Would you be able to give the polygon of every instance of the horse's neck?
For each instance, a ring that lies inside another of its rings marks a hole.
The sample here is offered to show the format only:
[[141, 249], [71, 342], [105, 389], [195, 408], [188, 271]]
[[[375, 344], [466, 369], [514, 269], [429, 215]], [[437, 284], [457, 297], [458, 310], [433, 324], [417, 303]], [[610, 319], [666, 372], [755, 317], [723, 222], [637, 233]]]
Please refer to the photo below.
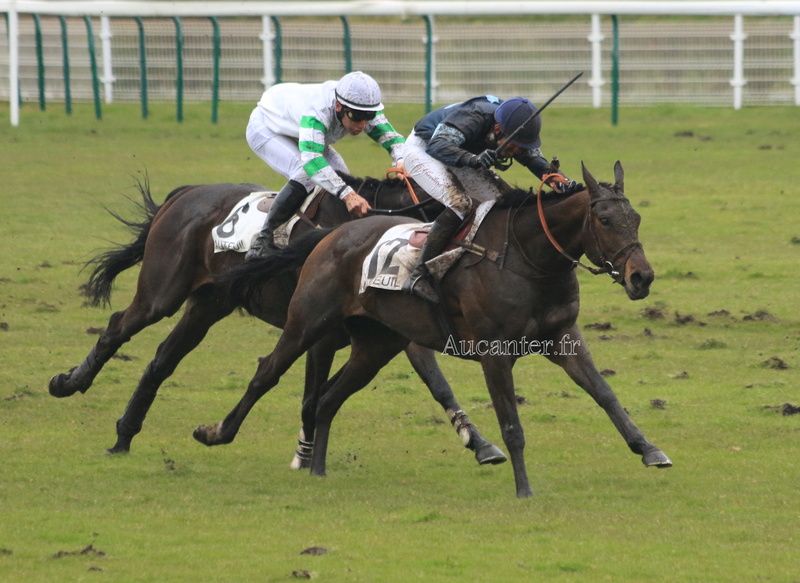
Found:
[[557, 243], [571, 258], [578, 259], [584, 254], [584, 239], [583, 234], [589, 201], [589, 193], [579, 193], [557, 203], [544, 205], [545, 224], [552, 238], [548, 237], [544, 226], [540, 220], [537, 205], [528, 205], [516, 211], [512, 209], [512, 232], [507, 236], [511, 239], [509, 249], [516, 249], [523, 263], [532, 263], [544, 271], [557, 272], [569, 267], [569, 263], [553, 242]]

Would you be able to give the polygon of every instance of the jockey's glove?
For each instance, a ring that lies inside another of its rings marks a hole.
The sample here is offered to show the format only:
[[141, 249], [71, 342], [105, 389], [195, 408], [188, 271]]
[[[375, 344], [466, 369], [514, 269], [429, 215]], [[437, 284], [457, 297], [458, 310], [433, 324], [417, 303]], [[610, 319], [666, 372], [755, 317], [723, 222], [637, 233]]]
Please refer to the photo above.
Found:
[[582, 183], [572, 180], [568, 180], [567, 184], [557, 181], [552, 181], [549, 185], [554, 191], [560, 194], [569, 195], [580, 191], [584, 189], [584, 185]]
[[472, 168], [485, 168], [487, 169], [494, 165], [497, 160], [497, 152], [494, 150], [486, 149], [479, 155], [475, 155], [469, 159], [469, 166]]

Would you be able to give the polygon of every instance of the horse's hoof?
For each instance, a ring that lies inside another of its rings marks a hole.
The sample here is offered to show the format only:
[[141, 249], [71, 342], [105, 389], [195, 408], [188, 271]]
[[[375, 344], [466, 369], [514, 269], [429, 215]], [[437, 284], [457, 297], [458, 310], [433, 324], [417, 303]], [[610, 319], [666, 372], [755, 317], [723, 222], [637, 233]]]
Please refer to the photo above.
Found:
[[130, 445], [131, 439], [123, 438], [119, 437], [116, 443], [113, 447], [106, 449], [106, 454], [112, 455], [117, 454], [124, 454], [129, 453], [130, 449]]
[[193, 433], [193, 437], [199, 442], [207, 446], [211, 446], [220, 444], [217, 426], [215, 425], [201, 425], [196, 428]]
[[295, 456], [290, 464], [290, 468], [294, 470], [309, 469], [311, 463], [309, 459], [304, 459], [295, 454]]
[[503, 463], [507, 461], [507, 457], [498, 447], [493, 444], [488, 444], [482, 447], [481, 447], [475, 451], [475, 455], [476, 459], [480, 465], [490, 464], [495, 465]]
[[642, 458], [643, 464], [647, 467], [667, 468], [672, 466], [672, 461], [660, 450], [647, 453]]
[[60, 373], [55, 375], [50, 379], [49, 386], [49, 393], [53, 396], [59, 398], [69, 397], [77, 392], [77, 388], [72, 390], [67, 389], [67, 383], [69, 379], [69, 374]]

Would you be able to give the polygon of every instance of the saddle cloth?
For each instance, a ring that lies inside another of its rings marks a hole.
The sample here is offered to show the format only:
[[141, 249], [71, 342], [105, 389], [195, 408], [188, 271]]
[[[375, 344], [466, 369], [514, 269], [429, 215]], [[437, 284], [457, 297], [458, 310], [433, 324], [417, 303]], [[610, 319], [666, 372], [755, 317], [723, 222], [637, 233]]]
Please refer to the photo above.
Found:
[[[372, 288], [399, 291], [418, 261], [424, 239], [421, 235], [429, 229], [431, 224], [410, 223], [394, 226], [385, 232], [372, 250], [366, 257], [363, 263], [359, 293], [363, 293], [368, 288]], [[436, 277], [440, 279], [466, 251], [463, 246], [457, 246], [426, 262], [430, 272]], [[471, 243], [484, 218], [494, 204], [493, 200], [482, 203], [476, 210], [474, 219], [464, 237], [463, 243]]]
[[[266, 220], [268, 212], [277, 194], [275, 191], [261, 191], [252, 193], [236, 204], [223, 223], [212, 228], [212, 237], [214, 244], [214, 253], [233, 251], [244, 253], [250, 249], [254, 240], [261, 231]], [[293, 227], [300, 218], [296, 213], [290, 220], [275, 230], [274, 242], [280, 248], [287, 246]], [[300, 212], [305, 212], [312, 203], [321, 190], [317, 187], [306, 199], [301, 207]]]

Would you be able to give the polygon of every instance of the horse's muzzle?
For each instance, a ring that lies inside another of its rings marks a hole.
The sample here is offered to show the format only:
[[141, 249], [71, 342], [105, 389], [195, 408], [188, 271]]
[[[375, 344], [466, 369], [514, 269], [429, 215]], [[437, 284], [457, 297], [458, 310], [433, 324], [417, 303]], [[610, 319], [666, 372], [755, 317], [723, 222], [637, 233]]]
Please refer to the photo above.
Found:
[[633, 270], [627, 274], [624, 282], [624, 286], [628, 297], [632, 300], [638, 300], [646, 298], [649, 294], [650, 290], [650, 286], [654, 280], [654, 272], [650, 268], [639, 270]]

